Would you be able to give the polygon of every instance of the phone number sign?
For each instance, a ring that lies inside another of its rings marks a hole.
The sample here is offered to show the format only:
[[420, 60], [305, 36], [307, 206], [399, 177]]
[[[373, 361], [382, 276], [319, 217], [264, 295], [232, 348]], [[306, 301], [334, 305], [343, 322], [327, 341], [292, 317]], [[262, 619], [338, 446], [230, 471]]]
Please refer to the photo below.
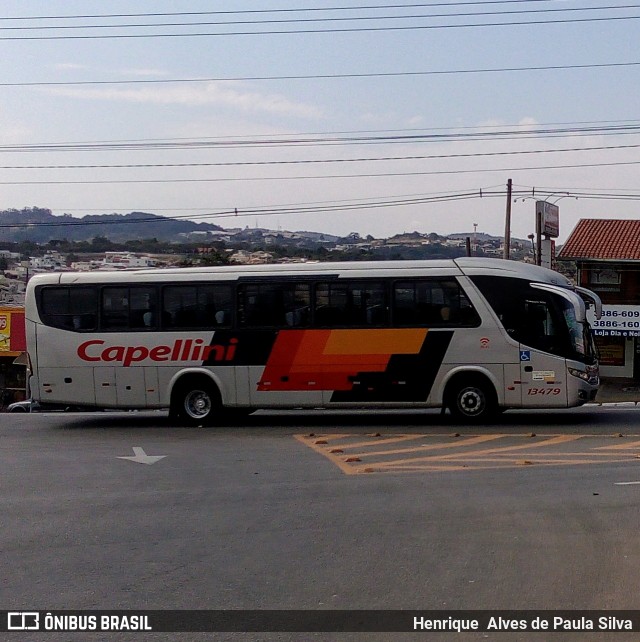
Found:
[[587, 317], [592, 329], [594, 335], [599, 336], [613, 336], [640, 337], [640, 306], [626, 305], [603, 305], [602, 315], [600, 319], [596, 319], [592, 308], [587, 311]]

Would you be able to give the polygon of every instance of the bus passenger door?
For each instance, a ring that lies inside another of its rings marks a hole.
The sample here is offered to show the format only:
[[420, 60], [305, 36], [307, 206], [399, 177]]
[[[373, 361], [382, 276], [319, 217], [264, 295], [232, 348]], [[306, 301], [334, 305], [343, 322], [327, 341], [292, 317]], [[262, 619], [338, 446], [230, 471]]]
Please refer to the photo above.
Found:
[[522, 402], [524, 407], [567, 407], [566, 363], [564, 358], [555, 354], [560, 350], [563, 334], [558, 328], [548, 302], [542, 298], [538, 300], [525, 300], [524, 318], [522, 323], [521, 332], [520, 356], [522, 389]]
[[522, 403], [523, 407], [567, 407], [567, 385], [565, 373], [565, 360], [560, 357], [535, 350], [521, 344], [520, 349]]

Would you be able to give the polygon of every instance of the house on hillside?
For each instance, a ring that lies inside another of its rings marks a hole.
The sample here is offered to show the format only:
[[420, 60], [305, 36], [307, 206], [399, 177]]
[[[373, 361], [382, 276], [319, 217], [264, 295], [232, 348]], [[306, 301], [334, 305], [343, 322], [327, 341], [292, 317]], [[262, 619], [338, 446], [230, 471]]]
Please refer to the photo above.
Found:
[[129, 252], [106, 251], [104, 258], [97, 269], [104, 270], [115, 270], [135, 268], [157, 267], [157, 260], [147, 255], [139, 255]]
[[58, 251], [51, 250], [46, 251], [45, 255], [40, 257], [29, 257], [29, 266], [32, 270], [32, 273], [38, 271], [60, 271], [66, 268], [66, 262], [65, 257], [61, 255]]

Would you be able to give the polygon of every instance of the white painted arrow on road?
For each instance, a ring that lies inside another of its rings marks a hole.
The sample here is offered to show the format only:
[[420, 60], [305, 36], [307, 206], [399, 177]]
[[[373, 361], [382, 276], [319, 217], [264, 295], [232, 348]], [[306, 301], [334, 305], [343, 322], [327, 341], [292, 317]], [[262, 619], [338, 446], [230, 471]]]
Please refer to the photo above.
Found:
[[133, 447], [134, 456], [118, 456], [117, 458], [129, 460], [134, 462], [139, 463], [150, 465], [155, 463], [160, 460], [167, 456], [152, 456], [146, 454], [142, 447]]

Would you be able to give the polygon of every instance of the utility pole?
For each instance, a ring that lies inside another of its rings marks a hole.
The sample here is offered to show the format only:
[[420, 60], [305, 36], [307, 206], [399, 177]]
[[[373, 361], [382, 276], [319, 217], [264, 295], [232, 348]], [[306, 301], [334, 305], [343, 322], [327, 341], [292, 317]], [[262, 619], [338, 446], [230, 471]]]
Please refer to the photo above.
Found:
[[542, 219], [543, 213], [542, 209], [536, 208], [536, 244], [537, 248], [536, 257], [536, 265], [541, 265], [542, 263], [541, 258], [542, 260]]
[[533, 258], [534, 264], [538, 265], [536, 251], [535, 239], [535, 235], [533, 234], [529, 234], [527, 238], [531, 241]]
[[504, 239], [503, 258], [507, 261], [510, 257], [510, 238], [511, 216], [512, 187], [512, 179], [510, 178], [507, 183], [507, 196], [506, 209], [505, 232]]

